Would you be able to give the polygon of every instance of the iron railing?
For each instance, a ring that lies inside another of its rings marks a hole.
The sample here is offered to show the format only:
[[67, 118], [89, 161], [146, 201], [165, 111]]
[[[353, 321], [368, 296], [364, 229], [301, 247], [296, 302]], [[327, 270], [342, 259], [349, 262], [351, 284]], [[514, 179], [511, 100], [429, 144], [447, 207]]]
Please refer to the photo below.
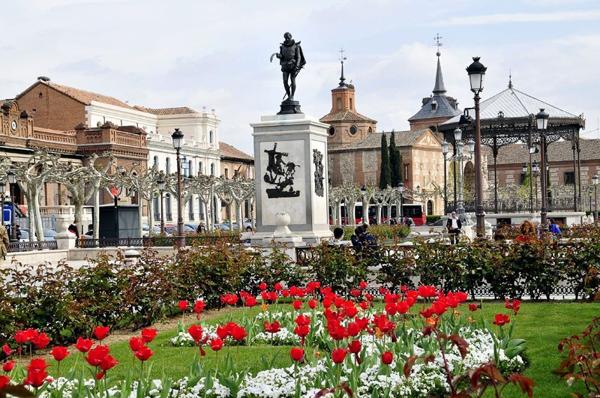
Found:
[[175, 247], [183, 239], [186, 246], [200, 246], [213, 245], [217, 243], [237, 244], [241, 243], [239, 235], [206, 235], [178, 237], [171, 236], [167, 237], [156, 236], [152, 237], [132, 238], [109, 238], [91, 239], [81, 238], [76, 241], [77, 248], [84, 248], [125, 247]]
[[44, 241], [20, 242], [10, 242], [8, 246], [8, 253], [20, 252], [24, 252], [40, 250], [57, 250], [58, 248], [56, 240], [48, 240]]

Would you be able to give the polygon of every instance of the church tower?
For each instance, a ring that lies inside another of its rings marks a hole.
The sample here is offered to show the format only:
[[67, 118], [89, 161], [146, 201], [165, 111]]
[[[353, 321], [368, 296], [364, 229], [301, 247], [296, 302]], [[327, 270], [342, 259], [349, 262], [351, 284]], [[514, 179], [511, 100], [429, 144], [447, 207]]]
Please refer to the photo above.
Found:
[[461, 113], [456, 99], [446, 95], [446, 91], [441, 67], [440, 56], [441, 37], [438, 34], [435, 39], [438, 48], [436, 53], [437, 59], [437, 67], [434, 87], [431, 96], [422, 99], [422, 105], [420, 110], [408, 120], [410, 124], [410, 130], [412, 131], [429, 128], [433, 131], [437, 130], [436, 126]]
[[333, 147], [341, 145], [359, 142], [365, 139], [369, 135], [375, 132], [377, 121], [362, 115], [356, 111], [355, 88], [353, 84], [346, 83], [344, 72], [344, 62], [346, 59], [343, 55], [343, 49], [340, 52], [341, 73], [338, 86], [331, 90], [332, 100], [332, 106], [330, 112], [319, 120], [330, 125], [328, 141], [328, 146]]

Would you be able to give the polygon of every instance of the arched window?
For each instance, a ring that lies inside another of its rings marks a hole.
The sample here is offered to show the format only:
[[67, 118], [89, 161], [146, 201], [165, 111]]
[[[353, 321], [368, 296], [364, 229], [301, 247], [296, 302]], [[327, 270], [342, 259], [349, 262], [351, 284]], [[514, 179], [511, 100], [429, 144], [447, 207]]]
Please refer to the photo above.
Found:
[[188, 176], [193, 176], [193, 162], [194, 161], [190, 160], [188, 162]]
[[215, 176], [215, 167], [214, 163], [211, 163], [210, 168], [210, 174], [211, 176]]
[[166, 159], [166, 163], [165, 170], [166, 174], [170, 174], [170, 159], [168, 156]]
[[336, 103], [337, 110], [341, 110], [343, 109], [342, 102], [341, 98], [337, 98]]
[[158, 157], [156, 154], [153, 158], [153, 166], [158, 168]]
[[210, 131], [209, 132], [209, 141], [211, 144], [214, 143], [214, 134], [212, 130]]
[[433, 202], [432, 200], [428, 200], [427, 203], [427, 215], [433, 215]]
[[203, 165], [202, 161], [199, 161], [198, 164], [198, 175], [202, 175], [203, 173]]

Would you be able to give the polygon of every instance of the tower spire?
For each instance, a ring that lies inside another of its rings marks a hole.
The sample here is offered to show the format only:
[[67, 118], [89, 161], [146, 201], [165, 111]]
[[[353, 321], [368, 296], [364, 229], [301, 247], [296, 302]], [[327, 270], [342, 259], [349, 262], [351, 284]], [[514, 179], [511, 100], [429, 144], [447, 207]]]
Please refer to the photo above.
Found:
[[508, 88], [511, 89], [513, 88], [512, 77], [512, 72], [510, 68], [509, 69], [509, 77]]
[[441, 40], [442, 38], [438, 33], [434, 38], [437, 49], [436, 55], [437, 57], [437, 66], [435, 83], [433, 91], [434, 94], [442, 94], [446, 93], [441, 66], [440, 59], [441, 54], [440, 52], [440, 48], [442, 45]]
[[339, 52], [340, 52], [340, 56], [339, 58], [341, 65], [341, 71], [339, 87], [345, 87], [348, 85], [345, 83], [344, 70], [344, 62], [347, 58], [344, 55], [344, 50], [342, 47]]

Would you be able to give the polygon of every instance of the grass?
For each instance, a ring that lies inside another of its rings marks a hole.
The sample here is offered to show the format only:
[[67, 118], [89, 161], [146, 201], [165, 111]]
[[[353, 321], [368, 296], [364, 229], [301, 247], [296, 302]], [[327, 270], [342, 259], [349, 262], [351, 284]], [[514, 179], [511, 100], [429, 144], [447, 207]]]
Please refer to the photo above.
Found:
[[[573, 390], [567, 387], [565, 382], [551, 372], [558, 367], [560, 360], [557, 345], [562, 338], [579, 333], [588, 325], [592, 318], [600, 314], [600, 303], [523, 303], [516, 321], [514, 337], [526, 339], [527, 343], [527, 352], [531, 363], [525, 375], [535, 380], [535, 396], [547, 398], [566, 398]], [[290, 366], [289, 347], [256, 346], [244, 347], [224, 347], [222, 351], [215, 353], [208, 349], [206, 356], [199, 358], [197, 348], [171, 347], [169, 339], [177, 334], [177, 330], [173, 329], [159, 334], [150, 346], [155, 353], [151, 360], [150, 372], [155, 377], [167, 377], [178, 378], [187, 375], [190, 367], [194, 362], [200, 360], [206, 368], [213, 369], [224, 361], [229, 354], [238, 368], [254, 373], [265, 368], [265, 362], [272, 363], [272, 367], [283, 367]], [[133, 358], [127, 341], [111, 343], [111, 352], [121, 363], [108, 373], [113, 378], [122, 378], [139, 373], [140, 363]], [[250, 316], [261, 310], [256, 307], [250, 310], [238, 310], [216, 315], [205, 323], [212, 324], [241, 319], [245, 315]], [[484, 303], [482, 309], [476, 314], [491, 321], [495, 313], [506, 312], [502, 303]], [[87, 368], [79, 353], [74, 353], [61, 364], [63, 370], [75, 367], [79, 369]], [[515, 388], [508, 388], [504, 397], [523, 397]], [[56, 369], [50, 368], [50, 372], [56, 376]]]

